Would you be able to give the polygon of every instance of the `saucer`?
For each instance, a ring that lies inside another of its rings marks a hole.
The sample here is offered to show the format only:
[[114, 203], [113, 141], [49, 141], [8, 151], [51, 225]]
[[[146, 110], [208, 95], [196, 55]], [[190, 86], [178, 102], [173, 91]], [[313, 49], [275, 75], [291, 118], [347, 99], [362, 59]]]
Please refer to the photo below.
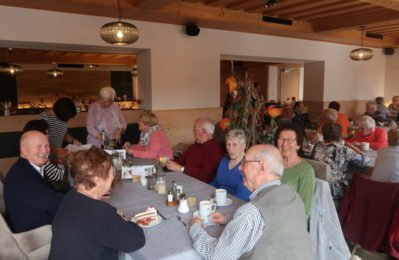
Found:
[[227, 197], [224, 205], [218, 205], [216, 204], [217, 207], [223, 207], [228, 206], [232, 204], [232, 199]]
[[136, 218], [134, 217], [131, 218], [131, 221], [135, 223], [139, 226], [143, 228], [147, 228], [158, 225], [161, 221], [162, 220], [160, 216], [158, 215], [157, 214], [157, 219], [149, 224], [148, 225], [138, 224], [136, 222]]
[[199, 210], [193, 212], [193, 217], [198, 217], [204, 220], [203, 223], [205, 227], [213, 225], [215, 225], [215, 223], [209, 221], [205, 222], [205, 221], [201, 215], [200, 216]]

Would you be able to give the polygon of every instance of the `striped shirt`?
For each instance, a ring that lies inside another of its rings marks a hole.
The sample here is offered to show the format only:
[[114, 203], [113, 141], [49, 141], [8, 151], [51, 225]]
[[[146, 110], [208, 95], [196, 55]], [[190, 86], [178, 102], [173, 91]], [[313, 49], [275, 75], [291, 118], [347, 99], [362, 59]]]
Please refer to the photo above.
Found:
[[[189, 232], [193, 242], [193, 246], [200, 255], [206, 259], [237, 259], [246, 253], [250, 252], [254, 247], [262, 235], [265, 225], [265, 221], [260, 212], [252, 203], [249, 202], [238, 208], [231, 221], [229, 221], [219, 238], [215, 238], [211, 236], [197, 223], [191, 226]], [[261, 190], [266, 189], [272, 186], [281, 184], [280, 180], [276, 180], [267, 183], [259, 187], [251, 194], [250, 198], [251, 200], [256, 197]]]
[[44, 120], [48, 123], [49, 127], [49, 142], [51, 147], [62, 148], [63, 141], [65, 136], [67, 133], [67, 123], [60, 120], [54, 115], [51, 114], [46, 110], [41, 113], [40, 112], [39, 118]]
[[64, 176], [65, 169], [63, 165], [61, 164], [56, 165], [49, 161], [47, 161], [43, 166], [43, 168], [44, 178], [48, 181], [54, 182], [62, 180]]

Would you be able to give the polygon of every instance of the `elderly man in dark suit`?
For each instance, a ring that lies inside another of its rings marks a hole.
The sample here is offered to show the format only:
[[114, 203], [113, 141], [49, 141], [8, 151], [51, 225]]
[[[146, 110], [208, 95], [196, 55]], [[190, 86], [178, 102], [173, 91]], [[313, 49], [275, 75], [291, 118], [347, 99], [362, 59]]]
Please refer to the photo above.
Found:
[[36, 131], [28, 131], [21, 136], [20, 143], [20, 157], [14, 165], [10, 169], [4, 181], [4, 196], [6, 208], [6, 213], [10, 225], [14, 232], [18, 233], [30, 230], [51, 223], [57, 209], [64, 195], [53, 190], [49, 184], [44, 180], [42, 166], [46, 163], [50, 149], [48, 138], [43, 133]]

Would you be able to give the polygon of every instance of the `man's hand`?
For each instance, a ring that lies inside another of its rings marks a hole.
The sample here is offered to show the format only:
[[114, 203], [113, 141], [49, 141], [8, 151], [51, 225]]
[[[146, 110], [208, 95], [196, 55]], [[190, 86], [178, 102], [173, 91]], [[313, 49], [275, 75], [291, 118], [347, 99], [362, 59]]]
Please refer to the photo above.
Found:
[[223, 214], [220, 212], [217, 211], [210, 214], [210, 221], [214, 222], [212, 223], [221, 224], [226, 224], [227, 220], [227, 217]]
[[169, 160], [166, 162], [166, 166], [169, 170], [179, 172], [181, 171], [182, 165], [179, 164], [173, 161]]
[[196, 223], [200, 224], [203, 229], [204, 227], [202, 218], [198, 217], [195, 217], [191, 218], [191, 219], [189, 223], [190, 228], [192, 225]]

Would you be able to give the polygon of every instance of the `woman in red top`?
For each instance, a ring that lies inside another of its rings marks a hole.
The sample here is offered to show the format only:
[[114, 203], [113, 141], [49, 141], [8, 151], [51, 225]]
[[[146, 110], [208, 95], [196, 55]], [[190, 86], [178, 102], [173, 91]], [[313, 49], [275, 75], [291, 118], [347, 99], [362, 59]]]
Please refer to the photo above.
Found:
[[383, 128], [376, 128], [376, 123], [372, 117], [364, 115], [359, 118], [358, 123], [359, 128], [357, 132], [356, 132], [354, 136], [346, 140], [349, 143], [351, 143], [359, 147], [362, 142], [366, 142], [370, 144], [370, 148], [376, 150], [382, 148], [388, 147], [387, 138], [387, 134]]

